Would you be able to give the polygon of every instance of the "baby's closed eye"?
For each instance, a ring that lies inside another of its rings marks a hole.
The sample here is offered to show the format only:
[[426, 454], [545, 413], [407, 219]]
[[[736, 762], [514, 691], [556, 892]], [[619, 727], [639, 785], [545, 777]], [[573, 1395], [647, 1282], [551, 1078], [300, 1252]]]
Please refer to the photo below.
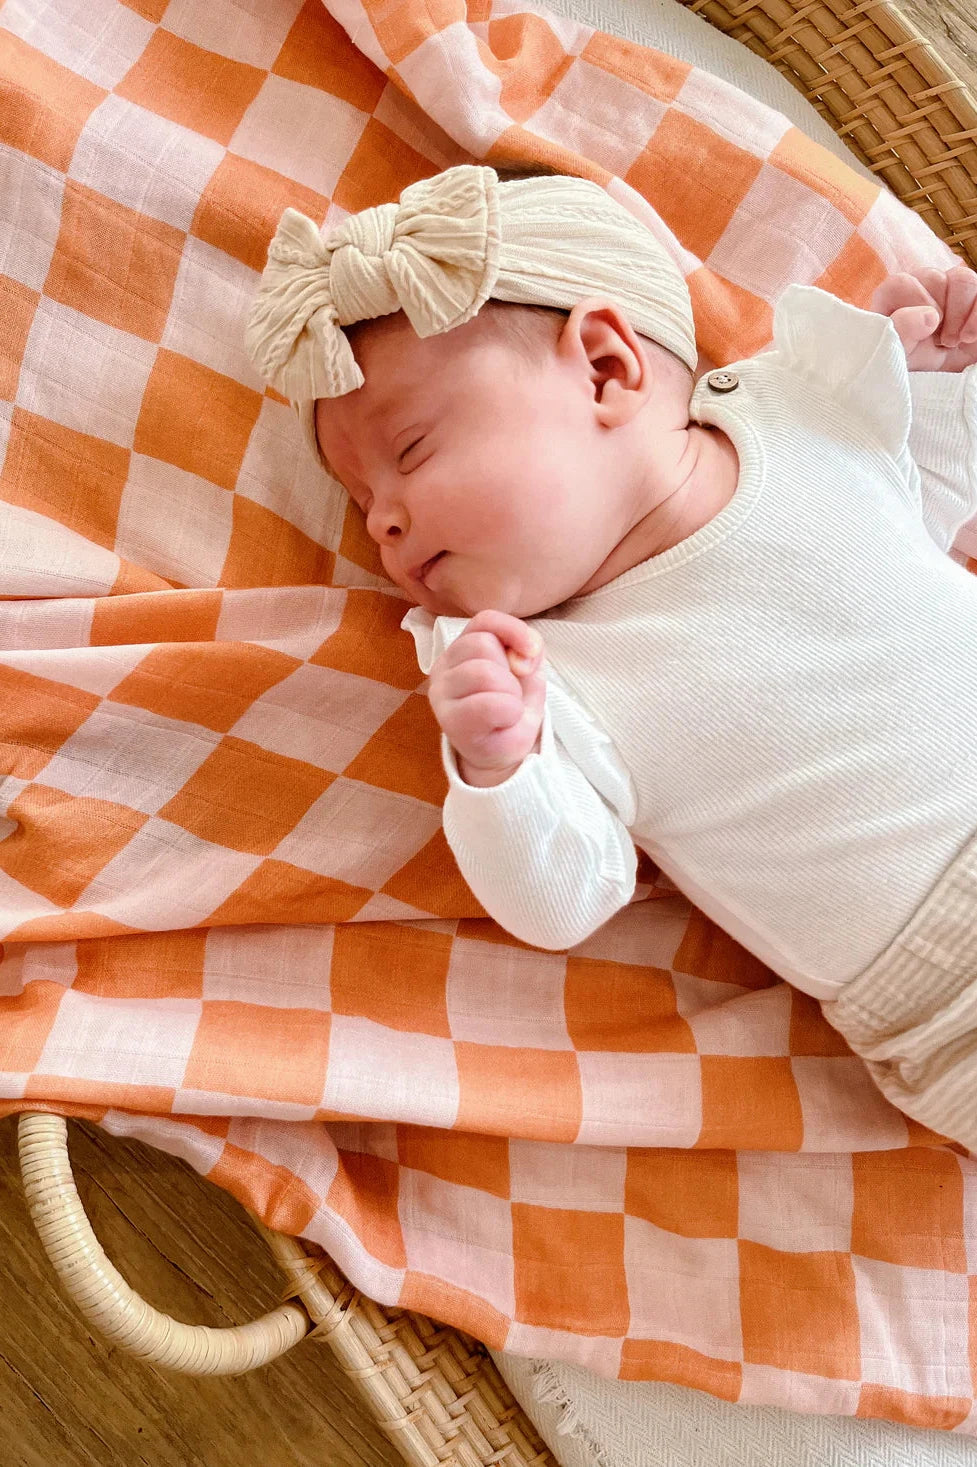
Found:
[[402, 450], [397, 459], [398, 465], [402, 464], [407, 455], [423, 441], [423, 435], [416, 439], [403, 450]]

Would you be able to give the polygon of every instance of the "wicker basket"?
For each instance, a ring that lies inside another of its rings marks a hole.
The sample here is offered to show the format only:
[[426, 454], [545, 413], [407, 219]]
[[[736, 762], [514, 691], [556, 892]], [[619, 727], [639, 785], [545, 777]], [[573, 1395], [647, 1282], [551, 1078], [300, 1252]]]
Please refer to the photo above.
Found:
[[966, 82], [955, 75], [899, 7], [888, 0], [861, 0], [853, 5], [841, 0], [728, 0], [679, 0], [683, 4], [775, 66], [804, 95], [864, 164], [968, 262], [977, 266], [977, 106]]
[[[268, 1362], [308, 1336], [326, 1341], [370, 1413], [411, 1467], [556, 1467], [553, 1458], [504, 1384], [485, 1348], [464, 1334], [403, 1310], [378, 1306], [356, 1290], [320, 1252], [256, 1223], [287, 1277], [286, 1303], [261, 1319], [229, 1330], [183, 1325], [159, 1313], [138, 1296], [109, 1262], [91, 1231], [71, 1176], [65, 1122], [58, 1116], [37, 1112], [20, 1118], [21, 1165], [30, 1213], [61, 1282], [90, 1322], [116, 1344], [159, 1365], [193, 1374], [239, 1374]], [[837, 0], [679, 0], [778, 68], [803, 93], [865, 164], [962, 256], [977, 266], [977, 111], [966, 84], [952, 73], [905, 15], [889, 0], [861, 0], [853, 5]]]

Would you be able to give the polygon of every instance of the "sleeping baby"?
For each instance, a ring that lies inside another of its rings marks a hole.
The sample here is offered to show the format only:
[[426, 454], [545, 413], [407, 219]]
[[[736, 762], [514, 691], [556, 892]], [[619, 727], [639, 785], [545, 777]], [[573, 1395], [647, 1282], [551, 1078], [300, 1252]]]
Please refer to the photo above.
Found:
[[527, 176], [464, 164], [404, 189], [399, 201], [356, 213], [326, 236], [293, 209], [283, 215], [248, 325], [248, 347], [259, 373], [294, 403], [310, 448], [361, 508], [387, 574], [417, 604], [405, 616], [442, 733], [445, 833], [464, 877], [488, 913], [519, 940], [547, 949], [578, 945], [634, 896], [637, 846], [705, 913], [787, 981], [815, 997], [893, 1103], [934, 1130], [977, 1151], [977, 579], [947, 553], [959, 528], [977, 512], [977, 275], [964, 267], [890, 277], [865, 312], [813, 287], [789, 286], [775, 307], [771, 348], [714, 371], [698, 357], [689, 288], [655, 233], [597, 183], [548, 172]]

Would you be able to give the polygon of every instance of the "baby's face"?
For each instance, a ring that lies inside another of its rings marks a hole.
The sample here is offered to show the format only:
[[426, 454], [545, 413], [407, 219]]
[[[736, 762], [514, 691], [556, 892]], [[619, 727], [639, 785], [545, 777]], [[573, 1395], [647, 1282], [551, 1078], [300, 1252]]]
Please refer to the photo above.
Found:
[[608, 482], [607, 434], [594, 419], [592, 376], [578, 356], [557, 346], [535, 365], [477, 317], [451, 331], [420, 340], [402, 313], [381, 318], [355, 336], [355, 352], [366, 379], [361, 389], [316, 403], [316, 423], [320, 447], [331, 468], [363, 512], [389, 578], [431, 613], [466, 617], [491, 607], [525, 618], [558, 605], [581, 590], [610, 553], [621, 536], [621, 513], [613, 483]]

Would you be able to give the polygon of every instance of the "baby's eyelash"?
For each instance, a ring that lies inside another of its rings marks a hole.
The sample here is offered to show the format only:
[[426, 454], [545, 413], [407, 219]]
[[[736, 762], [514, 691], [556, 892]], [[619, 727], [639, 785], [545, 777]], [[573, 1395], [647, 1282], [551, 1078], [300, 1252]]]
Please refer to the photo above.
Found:
[[404, 449], [398, 456], [398, 465], [402, 463], [407, 454], [423, 440], [420, 436]]

